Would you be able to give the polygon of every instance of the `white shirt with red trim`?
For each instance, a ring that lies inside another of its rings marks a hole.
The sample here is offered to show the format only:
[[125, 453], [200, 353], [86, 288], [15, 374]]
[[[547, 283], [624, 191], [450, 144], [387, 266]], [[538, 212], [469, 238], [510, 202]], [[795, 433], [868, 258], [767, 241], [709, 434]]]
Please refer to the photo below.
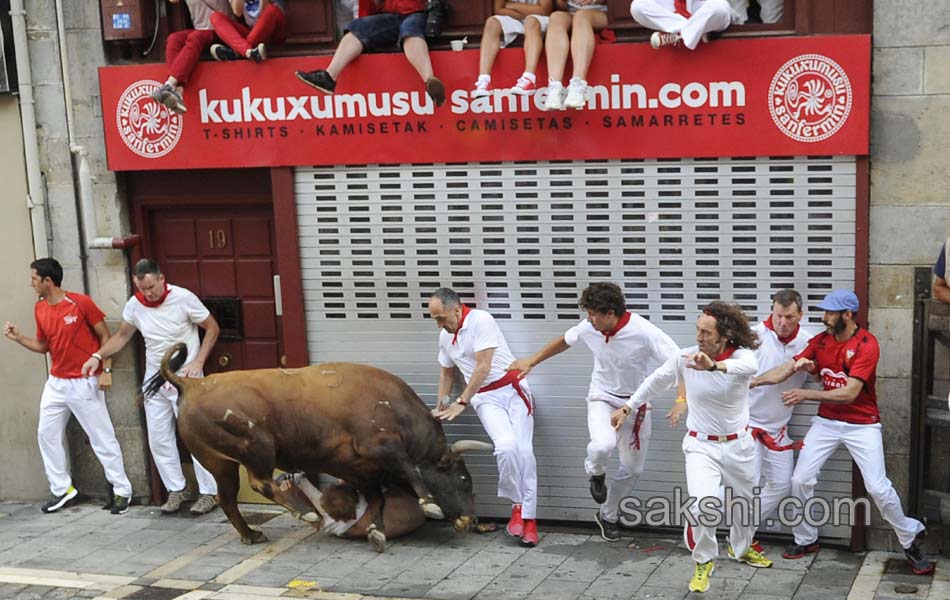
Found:
[[[774, 435], [786, 426], [793, 413], [794, 407], [786, 407], [783, 403], [781, 395], [785, 391], [802, 387], [807, 376], [806, 372], [797, 372], [780, 384], [757, 387], [750, 390], [749, 395], [750, 425], [764, 430]], [[805, 348], [814, 334], [804, 328], [799, 327], [793, 338], [786, 343], [782, 342], [775, 331], [767, 327], [763, 321], [752, 327], [760, 341], [760, 347], [754, 351], [759, 365], [758, 375], [791, 360]]]
[[450, 368], [457, 366], [464, 376], [466, 383], [470, 382], [476, 363], [476, 352], [490, 348], [495, 349], [492, 359], [491, 369], [484, 382], [485, 386], [505, 376], [508, 366], [515, 360], [504, 337], [493, 316], [484, 310], [470, 309], [456, 335], [449, 333], [443, 329], [440, 332], [438, 361], [443, 368]]
[[145, 340], [146, 352], [146, 364], [145, 381], [159, 371], [162, 358], [167, 350], [175, 344], [181, 342], [187, 344], [188, 352], [186, 364], [196, 358], [200, 345], [197, 325], [210, 317], [210, 312], [193, 292], [187, 289], [169, 284], [169, 292], [163, 303], [157, 307], [146, 307], [134, 296], [129, 299], [123, 311], [122, 319], [137, 328]]
[[630, 319], [622, 328], [608, 338], [585, 319], [564, 332], [564, 340], [571, 347], [582, 341], [594, 354], [594, 368], [592, 373], [588, 399], [598, 396], [617, 396], [615, 406], [621, 406], [626, 398], [632, 395], [650, 372], [670, 358], [679, 354], [679, 348], [671, 338], [656, 326], [641, 316], [630, 313]]
[[685, 349], [665, 362], [646, 379], [627, 403], [631, 409], [637, 410], [640, 405], [651, 400], [665, 390], [681, 382], [685, 383], [688, 407], [687, 428], [700, 434], [725, 435], [742, 432], [748, 424], [749, 417], [748, 402], [749, 383], [759, 367], [753, 350], [745, 348], [736, 349], [729, 358], [719, 360], [726, 365], [726, 372], [719, 371], [715, 372], [696, 370], [686, 366], [687, 358], [683, 355], [690, 355], [698, 352], [698, 345]]

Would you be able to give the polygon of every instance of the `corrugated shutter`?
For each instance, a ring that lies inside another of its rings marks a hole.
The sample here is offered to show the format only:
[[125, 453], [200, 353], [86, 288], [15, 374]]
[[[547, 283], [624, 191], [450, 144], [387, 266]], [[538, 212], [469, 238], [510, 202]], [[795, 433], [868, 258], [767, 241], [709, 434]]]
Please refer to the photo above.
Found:
[[[853, 285], [855, 242], [855, 162], [853, 157], [782, 157], [771, 158], [361, 166], [296, 169], [296, 192], [310, 360], [372, 363], [402, 376], [428, 402], [434, 402], [438, 375], [436, 329], [426, 312], [428, 295], [443, 284], [460, 292], [468, 303], [495, 315], [515, 354], [523, 357], [566, 330], [582, 316], [575, 305], [580, 291], [592, 281], [615, 280], [626, 290], [629, 307], [664, 329], [682, 346], [693, 345], [695, 319], [702, 304], [717, 298], [736, 299], [754, 319], [768, 313], [771, 294], [780, 287], [795, 287], [806, 297], [808, 318], [820, 330], [819, 313], [812, 307], [832, 288]], [[531, 377], [538, 405], [534, 443], [539, 465], [541, 519], [590, 520], [595, 507], [588, 494], [583, 462], [587, 440], [585, 397], [591, 368], [591, 354], [579, 347], [544, 364]], [[672, 398], [657, 401], [650, 455], [637, 493], [642, 497], [670, 495], [673, 485], [685, 484], [680, 430], [671, 430], [663, 417]], [[495, 495], [496, 468], [490, 455], [466, 458], [475, 478], [480, 515], [505, 516], [509, 509]], [[849, 495], [851, 477], [850, 462], [842, 450], [825, 465], [819, 485], [819, 495]], [[452, 436], [483, 437], [476, 415], [470, 411], [447, 429]], [[794, 438], [803, 437], [814, 405], [796, 412], [791, 429]], [[848, 537], [848, 528], [824, 528], [823, 535]]]

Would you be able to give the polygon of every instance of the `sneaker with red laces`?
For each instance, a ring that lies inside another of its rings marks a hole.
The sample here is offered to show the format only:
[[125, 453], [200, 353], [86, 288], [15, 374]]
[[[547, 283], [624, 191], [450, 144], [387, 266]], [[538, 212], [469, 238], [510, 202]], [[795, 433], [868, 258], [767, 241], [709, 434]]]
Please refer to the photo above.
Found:
[[652, 34], [650, 38], [650, 44], [653, 49], [658, 49], [665, 46], [674, 46], [680, 44], [682, 40], [680, 33], [666, 33], [657, 31]]
[[522, 508], [520, 504], [517, 504], [512, 506], [512, 512], [511, 517], [506, 527], [506, 532], [509, 536], [516, 537], [522, 537], [524, 533], [525, 523], [521, 515], [521, 510]]
[[521, 545], [532, 547], [537, 545], [539, 540], [537, 529], [537, 524], [535, 519], [526, 519], [524, 522], [524, 532], [521, 541]]
[[750, 545], [750, 547], [756, 551], [756, 552], [764, 554], [765, 551], [763, 547], [758, 541], [754, 539]]
[[491, 92], [489, 88], [490, 84], [490, 81], [480, 78], [475, 82], [473, 91], [471, 93], [471, 98], [478, 98], [490, 96]]
[[533, 95], [537, 89], [535, 82], [534, 82], [527, 78], [522, 76], [517, 80], [516, 85], [509, 89], [511, 93], [515, 95], [522, 96]]

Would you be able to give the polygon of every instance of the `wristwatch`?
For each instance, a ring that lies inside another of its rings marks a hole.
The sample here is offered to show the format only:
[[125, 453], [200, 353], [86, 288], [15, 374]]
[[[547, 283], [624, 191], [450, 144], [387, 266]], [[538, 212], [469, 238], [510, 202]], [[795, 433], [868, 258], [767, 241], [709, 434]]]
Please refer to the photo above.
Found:
[[107, 374], [111, 374], [112, 372], [112, 368], [110, 367], [107, 367], [103, 368], [103, 373]]
[[713, 363], [711, 367], [707, 369], [707, 371], [714, 372], [718, 371], [718, 363], [717, 361], [713, 361]]

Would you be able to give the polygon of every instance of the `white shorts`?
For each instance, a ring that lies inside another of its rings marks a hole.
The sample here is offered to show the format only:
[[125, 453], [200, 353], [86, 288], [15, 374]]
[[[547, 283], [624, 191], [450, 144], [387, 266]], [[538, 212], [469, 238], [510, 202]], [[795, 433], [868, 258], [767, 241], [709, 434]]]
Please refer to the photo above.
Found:
[[529, 15], [523, 21], [509, 16], [501, 15], [493, 15], [491, 18], [497, 19], [501, 25], [503, 33], [501, 47], [506, 47], [513, 42], [518, 35], [524, 35], [525, 32], [524, 21], [528, 19], [536, 19], [540, 24], [542, 36], [545, 32], [549, 21], [549, 16], [537, 15]]

